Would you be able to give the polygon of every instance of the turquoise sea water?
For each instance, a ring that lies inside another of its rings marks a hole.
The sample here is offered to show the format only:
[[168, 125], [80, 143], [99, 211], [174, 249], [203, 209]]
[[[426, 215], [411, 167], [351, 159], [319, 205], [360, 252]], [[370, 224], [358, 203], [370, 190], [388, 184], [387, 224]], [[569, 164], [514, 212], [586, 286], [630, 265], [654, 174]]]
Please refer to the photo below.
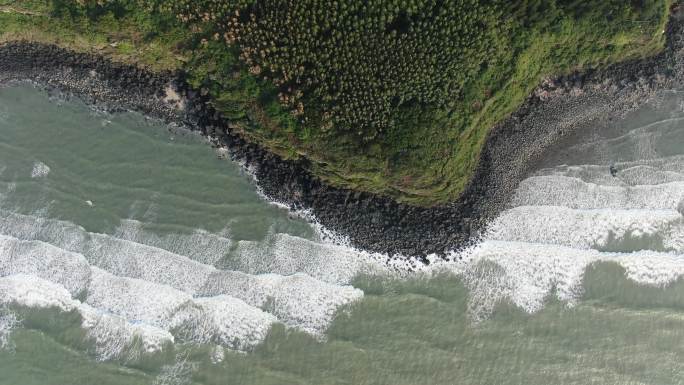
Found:
[[[91, 110], [80, 102], [54, 99], [28, 85], [0, 89], [0, 384], [671, 384], [684, 383], [684, 284], [679, 278], [684, 272], [684, 123], [679, 103], [673, 96], [659, 111], [643, 108], [606, 135], [569, 148], [520, 186], [510, 209], [495, 220], [479, 245], [462, 253], [459, 262], [436, 264], [416, 274], [385, 266], [383, 258], [321, 240], [321, 228], [260, 198], [251, 177], [193, 133], [154, 122], [136, 114], [109, 115]], [[610, 163], [619, 171], [615, 178], [609, 174]]]

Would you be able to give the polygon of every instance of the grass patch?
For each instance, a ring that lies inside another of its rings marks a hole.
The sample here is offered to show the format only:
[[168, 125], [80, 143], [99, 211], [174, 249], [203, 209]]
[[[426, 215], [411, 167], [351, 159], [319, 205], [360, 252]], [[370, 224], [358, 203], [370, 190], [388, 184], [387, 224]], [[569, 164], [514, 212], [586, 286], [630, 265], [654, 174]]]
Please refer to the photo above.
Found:
[[142, 9], [131, 6], [121, 17], [115, 16], [113, 12], [105, 12], [96, 16], [82, 13], [73, 13], [65, 12], [59, 2], [40, 0], [0, 0], [0, 42], [17, 41], [25, 40], [58, 45], [78, 52], [100, 54], [111, 58], [116, 61], [136, 64], [156, 71], [180, 68], [186, 59], [185, 52], [176, 45], [187, 36], [187, 29], [178, 26], [166, 27]]

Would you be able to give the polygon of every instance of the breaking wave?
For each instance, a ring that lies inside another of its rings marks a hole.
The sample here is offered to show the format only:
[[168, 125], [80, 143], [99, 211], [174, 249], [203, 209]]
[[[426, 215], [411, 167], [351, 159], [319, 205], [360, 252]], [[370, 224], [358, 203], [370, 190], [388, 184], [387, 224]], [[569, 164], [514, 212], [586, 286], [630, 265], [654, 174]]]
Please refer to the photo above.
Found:
[[50, 169], [48, 166], [41, 162], [38, 162], [34, 163], [33, 168], [31, 172], [31, 178], [40, 178], [44, 177], [48, 175], [50, 171]]
[[[684, 122], [679, 117], [665, 119], [636, 128], [616, 137], [577, 144], [566, 151], [574, 156], [574, 164], [565, 164], [540, 170], [522, 182], [512, 198], [511, 207], [492, 222], [482, 236], [482, 242], [452, 257], [453, 263], [438, 263], [426, 270], [431, 273], [446, 270], [462, 276], [470, 291], [469, 314], [476, 322], [487, 318], [498, 302], [509, 301], [528, 312], [539, 311], [551, 294], [571, 306], [581, 299], [584, 273], [590, 265], [601, 262], [616, 263], [623, 267], [628, 278], [640, 284], [658, 287], [667, 286], [684, 276], [684, 127]], [[616, 163], [610, 159], [623, 159]]]
[[[160, 350], [164, 342], [215, 343], [230, 349], [245, 351], [250, 350], [264, 339], [272, 324], [278, 322], [321, 338], [339, 308], [362, 298], [363, 292], [348, 285], [355, 274], [348, 267], [361, 271], [363, 267], [362, 259], [350, 252], [344, 269], [346, 273], [330, 274], [338, 266], [334, 264], [315, 267], [318, 261], [330, 261], [340, 247], [311, 244], [296, 258], [295, 238], [305, 245], [309, 241], [277, 234], [266, 241], [270, 246], [262, 249], [249, 242], [238, 243], [235, 270], [223, 270], [205, 262], [217, 262], [229, 252], [231, 241], [219, 235], [200, 232], [161, 237], [145, 233], [140, 222], [124, 221], [115, 235], [91, 233], [73, 223], [0, 210], [0, 255], [1, 297], [4, 304], [57, 309], [64, 312], [78, 311], [83, 318], [83, 326], [101, 347], [98, 356], [104, 359], [118, 357], [138, 337], [142, 339], [145, 351]], [[191, 256], [174, 253], [192, 249]], [[260, 261], [258, 268], [249, 261]], [[290, 259], [280, 258], [284, 254], [291, 255]], [[311, 268], [300, 268], [308, 262]], [[163, 239], [174, 239], [166, 244]]]

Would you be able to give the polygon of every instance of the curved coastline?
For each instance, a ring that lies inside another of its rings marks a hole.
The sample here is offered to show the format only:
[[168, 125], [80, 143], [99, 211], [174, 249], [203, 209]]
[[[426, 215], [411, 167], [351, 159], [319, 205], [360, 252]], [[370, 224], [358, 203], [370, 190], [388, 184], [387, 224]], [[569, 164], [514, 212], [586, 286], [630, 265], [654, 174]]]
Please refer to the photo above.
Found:
[[645, 103], [657, 104], [659, 91], [684, 87], [684, 30], [679, 13], [675, 11], [668, 25], [666, 49], [660, 54], [649, 59], [618, 64], [599, 71], [587, 71], [544, 81], [516, 112], [490, 131], [475, 174], [459, 199], [449, 205], [429, 208], [400, 204], [390, 198], [331, 187], [308, 173], [306, 159], [294, 161], [284, 160], [241, 138], [233, 126], [207, 105], [206, 97], [187, 86], [182, 73], [156, 73], [89, 54], [76, 53], [54, 46], [28, 42], [13, 42], [0, 45], [0, 85], [28, 79], [49, 89], [76, 95], [89, 103], [110, 111], [131, 110], [199, 130], [218, 146], [227, 146], [233, 159], [245, 163], [254, 173], [261, 189], [267, 197], [296, 209], [308, 209], [324, 227], [347, 237], [352, 245], [361, 249], [402, 257], [417, 257], [427, 264], [426, 254], [448, 257], [447, 251], [462, 248], [472, 242], [491, 219], [507, 207], [509, 199], [520, 181], [537, 167], [546, 154], [560, 150], [566, 142], [588, 135], [601, 124], [620, 119], [628, 112]]

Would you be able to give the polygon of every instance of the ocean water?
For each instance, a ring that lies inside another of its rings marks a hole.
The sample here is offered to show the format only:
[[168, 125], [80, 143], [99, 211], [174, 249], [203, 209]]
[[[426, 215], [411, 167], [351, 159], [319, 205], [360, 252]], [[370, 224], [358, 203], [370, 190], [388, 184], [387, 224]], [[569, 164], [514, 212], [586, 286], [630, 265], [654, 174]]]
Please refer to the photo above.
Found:
[[541, 169], [520, 184], [510, 208], [493, 221], [479, 244], [414, 273], [386, 262], [384, 256], [355, 250], [311, 221], [307, 213], [293, 213], [262, 198], [250, 175], [196, 134], [130, 113], [112, 115], [95, 111], [77, 100], [54, 98], [28, 85], [0, 88], [0, 384], [604, 384], [684, 384], [684, 202], [684, 110], [677, 94], [666, 94], [658, 109], [646, 107], [581, 141], [554, 152]]

